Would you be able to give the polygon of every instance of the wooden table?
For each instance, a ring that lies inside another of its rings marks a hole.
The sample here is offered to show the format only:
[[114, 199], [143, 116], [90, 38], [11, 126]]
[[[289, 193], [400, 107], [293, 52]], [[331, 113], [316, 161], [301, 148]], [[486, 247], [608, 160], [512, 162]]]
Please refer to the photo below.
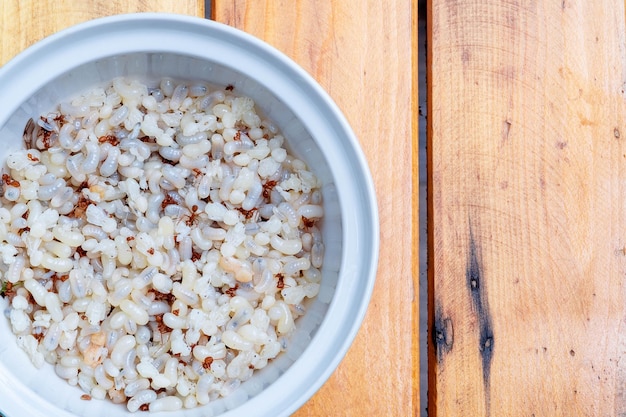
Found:
[[[626, 33], [624, 2], [605, 0], [428, 0], [429, 170], [430, 324], [434, 343], [429, 352], [429, 411], [431, 416], [626, 416], [626, 162]], [[382, 223], [380, 270], [370, 309], [353, 347], [334, 375], [296, 415], [303, 416], [415, 416], [419, 410], [417, 328], [417, 195], [416, 123], [415, 0], [248, 1], [214, 0], [213, 17], [263, 38], [295, 59], [318, 80], [342, 108], [361, 141], [376, 183]], [[68, 25], [107, 14], [146, 10], [205, 15], [202, 1], [97, 1], [73, 6], [67, 0], [19, 2], [12, 0], [1, 2], [0, 62], [4, 62], [29, 44]]]
[[[370, 307], [356, 340], [342, 363], [327, 383], [296, 415], [301, 416], [417, 416], [419, 408], [419, 366], [417, 308], [418, 293], [417, 190], [417, 73], [416, 54], [417, 0], [324, 0], [320, 1], [264, 0], [213, 0], [212, 18], [244, 30], [265, 40], [287, 54], [313, 75], [340, 106], [359, 138], [369, 163], [377, 190], [381, 224], [381, 246], [379, 272]], [[205, 16], [204, 2], [195, 0], [72, 1], [68, 0], [3, 0], [0, 4], [0, 65], [32, 43], [67, 26], [94, 18], [113, 14], [143, 11], [158, 11]]]

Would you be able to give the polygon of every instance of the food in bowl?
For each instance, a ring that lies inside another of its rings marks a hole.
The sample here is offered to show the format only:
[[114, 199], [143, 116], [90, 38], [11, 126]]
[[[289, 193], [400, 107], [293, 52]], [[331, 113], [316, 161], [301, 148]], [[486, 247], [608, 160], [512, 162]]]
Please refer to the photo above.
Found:
[[[97, 85], [103, 85], [118, 77], [128, 77], [146, 81], [167, 77], [176, 80], [197, 80], [217, 86], [234, 86], [234, 92], [252, 98], [264, 116], [275, 122], [286, 139], [290, 153], [303, 160], [321, 184], [323, 219], [317, 223], [325, 247], [318, 295], [306, 303], [306, 313], [298, 319], [287, 349], [228, 395], [192, 409], [183, 409], [173, 413], [181, 417], [251, 415], [269, 417], [289, 416], [305, 403], [326, 381], [341, 361], [355, 337], [366, 311], [375, 280], [380, 238], [376, 196], [365, 158], [354, 133], [339, 109], [312, 77], [276, 49], [236, 29], [208, 20], [175, 15], [142, 13], [106, 17], [75, 26], [37, 42], [0, 68], [0, 97], [4, 98], [0, 111], [0, 163], [4, 164], [8, 155], [22, 147], [20, 138], [29, 119], [47, 115], [58, 104]], [[125, 406], [108, 401], [81, 401], [82, 390], [61, 381], [51, 365], [36, 369], [26, 354], [17, 345], [8, 320], [0, 320], [0, 412], [8, 417], [29, 416], [87, 417], [132, 416]], [[0, 298], [2, 311], [9, 307], [8, 298]]]
[[303, 162], [290, 154], [276, 125], [257, 114], [252, 98], [237, 95], [229, 85], [219, 89], [202, 82], [182, 82], [169, 78], [151, 81], [117, 77], [111, 84], [93, 88], [27, 125], [24, 137], [26, 147], [7, 156], [0, 210], [0, 266], [3, 296], [10, 298], [9, 319], [19, 344], [37, 367], [53, 363], [57, 375], [85, 391], [85, 399], [106, 399], [125, 404], [129, 410], [166, 411], [206, 404], [233, 391], [287, 348], [289, 335], [294, 331], [294, 320], [306, 312], [306, 301], [319, 294], [324, 247], [317, 223], [323, 216], [321, 183]]

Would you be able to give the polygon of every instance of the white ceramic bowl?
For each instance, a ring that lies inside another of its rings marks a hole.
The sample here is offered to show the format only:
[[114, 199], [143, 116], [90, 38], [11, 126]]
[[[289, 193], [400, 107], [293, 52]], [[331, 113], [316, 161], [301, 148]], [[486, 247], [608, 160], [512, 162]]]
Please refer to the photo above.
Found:
[[[27, 120], [51, 110], [58, 102], [92, 86], [118, 76], [163, 77], [207, 81], [221, 85], [233, 84], [237, 92], [252, 97], [265, 115], [275, 121], [286, 137], [291, 151], [307, 162], [323, 183], [325, 214], [322, 229], [326, 250], [320, 294], [300, 320], [288, 351], [226, 398], [198, 408], [176, 412], [178, 417], [251, 415], [273, 417], [289, 415], [311, 397], [337, 367], [355, 336], [367, 308], [376, 275], [379, 241], [378, 213], [371, 177], [357, 140], [337, 106], [309, 75], [281, 53], [250, 35], [224, 25], [203, 19], [161, 14], [133, 14], [99, 19], [64, 30], [30, 47], [0, 69], [0, 162], [4, 163], [7, 153], [23, 145], [21, 139]], [[69, 417], [74, 416], [101, 417], [133, 415], [122, 406], [106, 401], [80, 401], [81, 391], [57, 377], [50, 365], [37, 371], [17, 345], [7, 320], [0, 316], [0, 409], [8, 417]], [[0, 300], [0, 308], [7, 309], [7, 300]]]

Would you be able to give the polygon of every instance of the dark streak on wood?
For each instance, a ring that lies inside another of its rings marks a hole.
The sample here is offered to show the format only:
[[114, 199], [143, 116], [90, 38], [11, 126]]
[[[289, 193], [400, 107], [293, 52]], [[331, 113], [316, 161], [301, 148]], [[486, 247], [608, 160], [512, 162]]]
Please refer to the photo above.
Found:
[[470, 220], [469, 231], [469, 240], [468, 257], [466, 273], [466, 282], [471, 299], [473, 308], [478, 318], [479, 326], [479, 350], [482, 360], [483, 382], [484, 383], [486, 407], [486, 415], [490, 416], [490, 370], [493, 357], [494, 345], [494, 338], [492, 322], [488, 304], [486, 288], [482, 280], [483, 276], [482, 266], [479, 257], [479, 246], [474, 237], [471, 221]]
[[441, 364], [444, 356], [452, 350], [454, 341], [454, 333], [452, 321], [449, 317], [444, 317], [443, 309], [438, 305], [435, 309], [435, 314], [433, 326], [433, 331], [431, 332], [433, 339], [433, 344], [436, 348], [437, 362]]
[[504, 143], [505, 142], [509, 139], [509, 135], [512, 124], [511, 120], [507, 119], [503, 122], [502, 138]]

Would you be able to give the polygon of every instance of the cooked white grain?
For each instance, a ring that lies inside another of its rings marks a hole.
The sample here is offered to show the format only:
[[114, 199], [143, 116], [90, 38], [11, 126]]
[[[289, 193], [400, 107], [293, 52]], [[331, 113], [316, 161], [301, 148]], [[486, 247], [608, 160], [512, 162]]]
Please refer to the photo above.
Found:
[[127, 405], [128, 411], [134, 412], [138, 410], [142, 405], [151, 403], [157, 399], [157, 395], [154, 391], [145, 389], [139, 392], [128, 401]]
[[[107, 88], [98, 88], [70, 102], [36, 123], [50, 132], [48, 149], [38, 137], [38, 149], [14, 152], [7, 161], [18, 186], [5, 185], [3, 200], [8, 210], [0, 206], [0, 254], [6, 266], [0, 269], [6, 281], [23, 284], [14, 297], [9, 315], [14, 333], [44, 334], [40, 343], [30, 334], [17, 340], [38, 367], [45, 360], [56, 365], [57, 374], [96, 398], [108, 397], [117, 404], [125, 401], [132, 412], [147, 404], [152, 412], [194, 407], [235, 391], [241, 382], [287, 347], [283, 336], [292, 332], [295, 318], [305, 312], [301, 300], [318, 294], [324, 248], [318, 227], [308, 224], [323, 217], [321, 193], [316, 180], [301, 161], [289, 155], [274, 124], [257, 116], [252, 100], [220, 90], [209, 92], [205, 84], [188, 84], [162, 78], [159, 89], [149, 89], [138, 81], [117, 79]], [[157, 395], [151, 388], [167, 388], [169, 392]], [[233, 404], [246, 398], [232, 397]], [[308, 219], [305, 232], [301, 218]], [[30, 293], [35, 303], [26, 301]], [[17, 233], [28, 227], [29, 233]]]
[[149, 412], [175, 411], [180, 409], [183, 407], [183, 403], [181, 399], [175, 396], [168, 396], [159, 398], [152, 402], [149, 406]]

